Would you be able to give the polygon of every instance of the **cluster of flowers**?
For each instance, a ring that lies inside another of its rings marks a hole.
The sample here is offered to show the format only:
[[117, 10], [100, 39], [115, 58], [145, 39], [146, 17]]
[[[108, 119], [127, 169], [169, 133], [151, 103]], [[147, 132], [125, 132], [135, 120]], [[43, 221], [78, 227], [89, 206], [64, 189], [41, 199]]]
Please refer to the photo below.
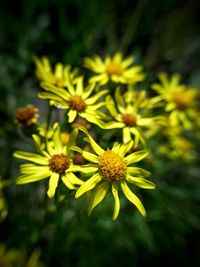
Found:
[[[31, 105], [19, 109], [16, 114], [16, 124], [28, 127], [36, 124], [37, 132], [32, 135], [37, 153], [33, 153], [21, 151], [15, 151], [14, 157], [32, 162], [20, 165], [20, 174], [17, 178], [17, 184], [24, 184], [49, 178], [49, 185], [47, 193], [49, 198], [54, 198], [60, 179], [67, 188], [75, 191], [75, 199], [87, 193], [89, 201], [88, 214], [103, 200], [111, 188], [114, 201], [113, 221], [118, 217], [120, 209], [119, 189], [121, 189], [126, 198], [135, 205], [144, 217], [146, 212], [142, 202], [129, 187], [134, 186], [146, 189], [155, 189], [155, 184], [146, 178], [151, 174], [139, 165], [143, 159], [149, 160], [149, 147], [150, 139], [160, 133], [169, 141], [167, 147], [163, 142], [160, 152], [173, 157], [182, 155], [187, 156], [193, 149], [192, 143], [184, 136], [184, 132], [199, 128], [197, 119], [198, 115], [197, 103], [199, 96], [198, 89], [180, 84], [180, 76], [176, 74], [171, 77], [164, 73], [159, 74], [159, 82], [151, 85], [151, 91], [141, 89], [141, 83], [145, 78], [142, 66], [133, 65], [134, 57], [123, 58], [121, 53], [116, 53], [113, 57], [107, 56], [103, 60], [98, 56], [84, 59], [84, 66], [96, 74], [91, 76], [86, 84], [80, 70], [58, 63], [53, 70], [47, 57], [35, 58], [36, 68], [36, 75], [40, 83], [40, 90], [38, 97], [49, 101], [50, 110], [62, 109], [66, 112], [62, 119], [64, 127], [68, 129], [67, 133], [62, 131], [60, 120], [51, 125], [50, 118], [45, 126], [38, 125], [38, 109]], [[104, 133], [98, 137], [99, 130]]]

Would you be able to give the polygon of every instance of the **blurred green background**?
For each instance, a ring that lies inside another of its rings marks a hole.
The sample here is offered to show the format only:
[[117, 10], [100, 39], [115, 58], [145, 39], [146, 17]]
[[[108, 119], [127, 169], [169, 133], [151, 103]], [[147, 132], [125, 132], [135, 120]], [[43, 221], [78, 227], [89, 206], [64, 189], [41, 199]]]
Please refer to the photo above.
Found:
[[[54, 63], [59, 61], [81, 67], [83, 57], [92, 55], [96, 53], [101, 55], [122, 51], [125, 55], [134, 54], [137, 62], [143, 64], [147, 74], [146, 85], [155, 80], [157, 73], [164, 70], [170, 73], [179, 72], [182, 76], [183, 82], [200, 87], [200, 2], [196, 0], [187, 1], [181, 0], [154, 1], [146, 0], [112, 0], [108, 1], [80, 0], [20, 0], [16, 1], [4, 0], [0, 2], [0, 163], [0, 174], [4, 180], [15, 178], [18, 172], [17, 164], [12, 158], [12, 153], [19, 145], [27, 147], [27, 140], [22, 138], [18, 132], [13, 122], [16, 109], [28, 103], [36, 103], [37, 82], [34, 75], [33, 55], [47, 55]], [[145, 220], [131, 205], [122, 202], [122, 208], [120, 216], [114, 224], [111, 219], [112, 203], [109, 198], [88, 218], [86, 212], [85, 198], [75, 201], [70, 199], [55, 206], [54, 202], [46, 199], [45, 187], [44, 183], [32, 184], [20, 187], [14, 186], [4, 189], [9, 212], [7, 218], [0, 223], [0, 242], [8, 248], [25, 249], [29, 255], [36, 247], [41, 249], [41, 260], [46, 267], [89, 266], [170, 266], [198, 266], [200, 259], [200, 199], [199, 162], [198, 158], [193, 164], [184, 164], [180, 161], [156, 160], [152, 165], [152, 178], [158, 186], [157, 190], [146, 192], [142, 195], [144, 204], [147, 210], [147, 216]]]

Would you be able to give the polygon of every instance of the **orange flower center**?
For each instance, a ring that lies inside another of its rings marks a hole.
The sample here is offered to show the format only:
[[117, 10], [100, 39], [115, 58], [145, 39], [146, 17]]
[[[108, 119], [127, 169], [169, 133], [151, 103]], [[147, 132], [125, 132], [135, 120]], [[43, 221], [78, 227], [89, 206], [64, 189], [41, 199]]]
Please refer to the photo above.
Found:
[[121, 66], [118, 64], [111, 62], [108, 66], [107, 64], [106, 71], [109, 75], [115, 75], [119, 76], [121, 75], [123, 71]]
[[77, 112], [81, 112], [85, 111], [85, 110], [87, 106], [85, 102], [82, 98], [82, 97], [78, 95], [74, 95], [73, 97], [72, 95], [68, 103], [70, 108], [77, 111]]
[[33, 123], [37, 121], [38, 113], [37, 114], [38, 110], [37, 108], [36, 108], [32, 105], [28, 105], [24, 107], [17, 110], [15, 118], [16, 118], [16, 122], [19, 124], [29, 126]]
[[173, 93], [172, 96], [173, 101], [177, 104], [178, 108], [182, 109], [186, 109], [191, 103], [191, 102], [195, 100], [196, 96], [197, 95], [192, 94], [188, 94], [188, 91], [184, 90], [185, 91], [178, 91]]
[[124, 159], [118, 154], [111, 150], [107, 150], [109, 151], [105, 151], [99, 158], [99, 164], [98, 162], [99, 167], [99, 171], [103, 179], [107, 180], [111, 182], [117, 181], [123, 179], [126, 175], [127, 166]]
[[62, 174], [64, 173], [66, 169], [68, 169], [70, 165], [70, 161], [69, 157], [66, 156], [62, 154], [58, 155], [53, 155], [49, 161], [49, 166], [52, 171], [57, 173]]
[[128, 113], [124, 114], [120, 117], [122, 117], [122, 121], [124, 122], [126, 126], [131, 127], [133, 127], [137, 125], [137, 120], [136, 116], [135, 116], [131, 114]]

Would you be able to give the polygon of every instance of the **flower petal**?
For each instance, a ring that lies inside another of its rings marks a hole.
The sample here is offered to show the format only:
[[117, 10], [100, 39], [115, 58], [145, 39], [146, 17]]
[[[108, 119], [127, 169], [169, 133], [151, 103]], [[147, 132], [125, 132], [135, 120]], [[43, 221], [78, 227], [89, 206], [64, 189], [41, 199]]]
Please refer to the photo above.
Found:
[[42, 165], [48, 165], [48, 158], [46, 158], [34, 153], [25, 152], [21, 151], [15, 151], [13, 155], [14, 157], [26, 160]]
[[89, 179], [85, 182], [80, 187], [77, 191], [75, 197], [76, 198], [80, 197], [83, 194], [88, 191], [93, 189], [96, 185], [97, 183], [101, 181], [101, 178], [99, 174], [97, 173], [95, 174]]
[[109, 183], [107, 182], [103, 182], [96, 186], [96, 189], [92, 193], [92, 197], [91, 197], [88, 209], [88, 215], [90, 215], [92, 211], [105, 197], [109, 187]]
[[130, 150], [133, 146], [133, 141], [132, 140], [128, 140], [130, 141], [126, 143], [121, 145], [120, 150], [119, 148], [119, 153], [122, 157], [123, 156], [128, 152], [130, 151]]
[[112, 219], [115, 220], [116, 220], [119, 214], [120, 208], [120, 203], [118, 193], [118, 185], [117, 183], [113, 183], [112, 186], [112, 192], [114, 199], [114, 209]]
[[53, 198], [54, 197], [57, 186], [58, 185], [59, 175], [60, 174], [56, 173], [53, 172], [50, 178], [49, 183], [49, 188], [47, 192], [47, 194], [49, 198]]
[[94, 163], [98, 163], [99, 159], [97, 158], [99, 157], [94, 154], [86, 151], [82, 151], [82, 153], [83, 157], [89, 161]]
[[151, 175], [152, 174], [148, 171], [142, 168], [136, 167], [127, 167], [127, 173], [130, 175], [136, 176], [140, 176], [140, 177], [142, 176], [147, 177]]
[[143, 216], [146, 216], [146, 212], [144, 207], [140, 200], [139, 199], [129, 188], [126, 182], [124, 181], [123, 181], [119, 184], [121, 184], [121, 187], [124, 194], [129, 201], [135, 205]]
[[71, 190], [75, 189], [74, 184], [73, 186], [69, 180], [67, 173], [66, 175], [62, 175], [62, 177], [61, 178], [66, 187]]
[[83, 127], [80, 127], [79, 129], [86, 134], [89, 139], [89, 141], [93, 149], [96, 154], [100, 155], [104, 153], [104, 151], [94, 140], [90, 135], [87, 130]]
[[57, 152], [58, 153], [62, 153], [62, 148], [63, 148], [62, 144], [60, 131], [60, 127], [58, 123], [55, 123], [53, 127], [54, 132], [53, 137], [53, 139], [52, 137], [54, 143], [55, 149]]
[[68, 180], [69, 180], [71, 184], [82, 185], [83, 183], [83, 181], [76, 177], [76, 175], [72, 172], [67, 172], [66, 174], [68, 178]]
[[21, 176], [17, 177], [17, 179], [16, 183], [19, 184], [24, 184], [38, 181], [49, 177], [52, 173], [49, 169], [48, 169], [41, 171], [41, 169], [37, 170], [40, 172], [32, 174], [25, 175], [27, 174], [22, 174]]
[[138, 177], [134, 177], [130, 175], [127, 175], [126, 180], [131, 183], [136, 185], [137, 186], [141, 188], [148, 189], [155, 189], [156, 185], [154, 183], [143, 178]]
[[77, 112], [78, 111], [74, 110], [71, 109], [68, 113], [68, 118], [69, 116], [68, 122], [71, 123], [73, 122], [77, 114]]
[[147, 150], [140, 150], [142, 151], [138, 151], [131, 154], [126, 157], [125, 160], [127, 163], [127, 165], [131, 165], [131, 164], [139, 161], [145, 158], [146, 156], [147, 158], [148, 152]]
[[88, 174], [86, 173], [92, 173], [97, 171], [98, 169], [97, 165], [95, 164], [84, 164], [86, 165], [72, 166], [74, 172], [74, 168], [77, 169], [78, 169], [78, 171]]
[[130, 141], [131, 139], [131, 133], [129, 127], [125, 127], [124, 129], [123, 127], [123, 142], [126, 143]]

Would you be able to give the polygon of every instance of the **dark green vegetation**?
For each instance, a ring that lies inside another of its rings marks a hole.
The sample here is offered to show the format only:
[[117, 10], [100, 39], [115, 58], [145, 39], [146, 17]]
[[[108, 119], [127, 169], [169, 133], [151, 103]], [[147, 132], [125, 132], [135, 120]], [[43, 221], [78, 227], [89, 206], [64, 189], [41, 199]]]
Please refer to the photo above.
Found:
[[[126, 55], [134, 54], [138, 62], [144, 65], [147, 78], [144, 84], [148, 87], [149, 82], [154, 81], [158, 72], [162, 70], [172, 73], [179, 72], [185, 83], [200, 86], [200, 23], [199, 19], [200, 5], [199, 1], [166, 1], [154, 0], [126, 1], [112, 0], [108, 1], [78, 0], [42, 0], [19, 1], [3, 0], [0, 5], [0, 168], [0, 174], [4, 180], [9, 179], [14, 179], [18, 173], [18, 167], [11, 155], [16, 148], [27, 146], [29, 140], [20, 135], [13, 122], [16, 109], [28, 103], [33, 103], [40, 106], [46, 105], [45, 101], [36, 100], [37, 82], [34, 75], [33, 55], [48, 55], [53, 62], [59, 61], [81, 67], [83, 57], [91, 56], [95, 53], [102, 55], [120, 50]], [[143, 192], [142, 199], [147, 211], [147, 216], [145, 220], [132, 205], [122, 201], [122, 207], [120, 215], [117, 221], [113, 223], [111, 219], [112, 209], [112, 199], [108, 197], [100, 207], [88, 218], [86, 212], [85, 198], [75, 201], [70, 197], [63, 202], [56, 202], [47, 200], [45, 182], [21, 186], [12, 186], [4, 189], [9, 211], [7, 218], [0, 225], [0, 242], [11, 248], [26, 249], [29, 255], [36, 248], [42, 248], [41, 259], [45, 266], [52, 267], [80, 266], [78, 267], [127, 266], [195, 266], [199, 263], [200, 203], [199, 159], [192, 163], [184, 163], [178, 160], [158, 159], [152, 163], [152, 179], [158, 186], [156, 190]], [[194, 143], [198, 146], [199, 141], [194, 139]], [[41, 118], [42, 122], [47, 118]]]

